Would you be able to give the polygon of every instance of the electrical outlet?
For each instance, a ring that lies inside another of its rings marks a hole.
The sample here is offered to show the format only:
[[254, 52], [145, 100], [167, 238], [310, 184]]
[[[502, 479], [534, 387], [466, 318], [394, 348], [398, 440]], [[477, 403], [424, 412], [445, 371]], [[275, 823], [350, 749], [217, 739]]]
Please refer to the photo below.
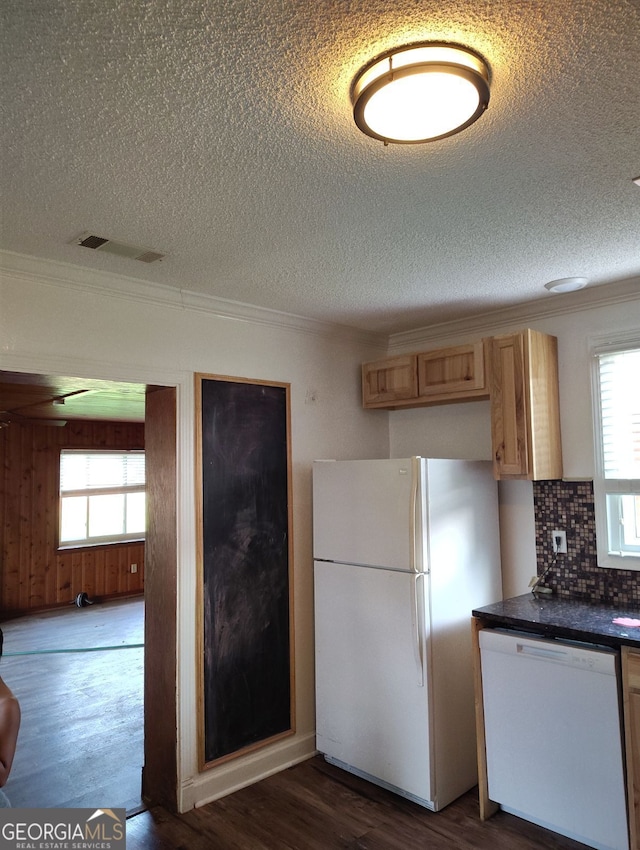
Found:
[[137, 568], [138, 570], [137, 564], [131, 564], [130, 571], [131, 569], [131, 573], [137, 573]]
[[552, 546], [554, 554], [567, 554], [567, 546], [566, 531], [557, 529], [556, 529], [551, 532], [552, 536]]

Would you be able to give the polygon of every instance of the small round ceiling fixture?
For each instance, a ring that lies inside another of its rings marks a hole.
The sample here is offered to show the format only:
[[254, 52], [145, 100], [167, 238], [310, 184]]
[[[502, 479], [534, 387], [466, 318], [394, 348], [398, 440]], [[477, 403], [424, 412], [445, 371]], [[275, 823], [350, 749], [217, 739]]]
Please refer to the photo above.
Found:
[[565, 293], [579, 290], [585, 287], [588, 283], [588, 279], [584, 277], [572, 277], [550, 281], [543, 286], [549, 291], [553, 293]]
[[489, 68], [481, 56], [468, 48], [457, 45], [435, 42], [425, 42], [393, 49], [376, 58], [360, 71], [352, 84], [352, 99], [355, 123], [362, 132], [385, 143], [416, 144], [443, 138], [461, 131], [477, 120], [487, 108], [489, 101]]

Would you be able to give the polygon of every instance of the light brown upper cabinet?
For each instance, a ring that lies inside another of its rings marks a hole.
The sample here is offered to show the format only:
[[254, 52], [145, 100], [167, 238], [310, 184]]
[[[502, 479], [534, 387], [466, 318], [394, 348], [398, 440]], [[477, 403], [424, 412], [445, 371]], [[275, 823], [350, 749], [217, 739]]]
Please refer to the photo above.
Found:
[[405, 355], [379, 361], [364, 363], [362, 367], [362, 378], [363, 408], [392, 408], [399, 402], [417, 398], [417, 384], [416, 355]]
[[474, 343], [402, 356], [363, 364], [362, 370], [363, 404], [364, 408], [380, 408], [393, 409], [471, 400], [490, 397], [487, 376], [485, 340]]
[[562, 461], [559, 408], [557, 338], [528, 328], [517, 333], [492, 338], [490, 372], [491, 423], [494, 475], [498, 479], [524, 479], [531, 480], [562, 478]]
[[395, 357], [362, 364], [363, 407], [368, 408], [398, 409], [490, 398], [494, 476], [498, 479], [544, 480], [562, 478], [562, 455], [560, 429], [557, 338], [528, 328], [511, 334], [485, 339], [474, 343]]
[[469, 400], [473, 398], [488, 398], [488, 385], [486, 380], [485, 357], [485, 348], [483, 340], [475, 343], [420, 353], [417, 356], [418, 382], [418, 396], [433, 402], [438, 401]]

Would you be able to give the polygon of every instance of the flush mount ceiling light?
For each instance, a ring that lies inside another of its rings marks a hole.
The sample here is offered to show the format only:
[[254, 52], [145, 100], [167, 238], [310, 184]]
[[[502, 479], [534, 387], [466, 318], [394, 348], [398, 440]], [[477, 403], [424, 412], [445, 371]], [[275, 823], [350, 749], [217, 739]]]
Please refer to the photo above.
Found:
[[588, 283], [588, 279], [584, 277], [571, 277], [552, 281], [545, 284], [544, 285], [546, 289], [553, 293], [565, 293], [579, 290], [585, 287]]
[[389, 51], [372, 61], [360, 71], [352, 85], [352, 98], [355, 122], [362, 132], [385, 143], [415, 144], [443, 138], [459, 132], [477, 120], [487, 108], [489, 100], [489, 68], [480, 55], [465, 47], [437, 42], [429, 42], [410, 45]]

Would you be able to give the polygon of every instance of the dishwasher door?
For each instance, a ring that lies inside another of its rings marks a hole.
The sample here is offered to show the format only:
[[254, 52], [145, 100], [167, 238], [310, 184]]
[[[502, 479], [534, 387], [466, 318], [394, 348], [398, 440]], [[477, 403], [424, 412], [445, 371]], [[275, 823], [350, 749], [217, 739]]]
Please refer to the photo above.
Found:
[[484, 629], [480, 633], [481, 660], [489, 798], [513, 814], [601, 850], [629, 850], [618, 677], [618, 656], [617, 651], [537, 638], [512, 632]]

